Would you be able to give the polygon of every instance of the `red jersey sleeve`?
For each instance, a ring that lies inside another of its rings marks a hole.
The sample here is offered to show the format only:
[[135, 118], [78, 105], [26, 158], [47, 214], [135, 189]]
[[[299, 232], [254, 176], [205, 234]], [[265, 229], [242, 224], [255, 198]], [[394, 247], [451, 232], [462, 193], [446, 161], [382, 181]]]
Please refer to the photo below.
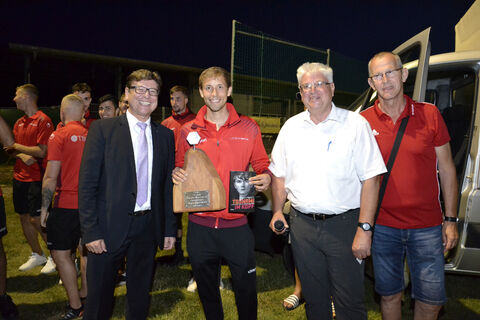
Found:
[[61, 161], [61, 157], [62, 153], [63, 145], [61, 137], [57, 130], [50, 135], [48, 142], [48, 149], [47, 160], [50, 160]]
[[53, 131], [53, 125], [50, 119], [46, 119], [44, 118], [40, 121], [39, 122], [38, 127], [37, 144], [47, 145], [48, 143], [49, 138]]
[[189, 130], [186, 126], [183, 126], [180, 131], [176, 143], [175, 164], [176, 168], [177, 167], [183, 168], [184, 162], [184, 157], [186, 152], [190, 147], [187, 140], [186, 140]]
[[251, 119], [257, 127], [257, 133], [255, 137], [255, 141], [253, 150], [250, 162], [254, 170], [257, 174], [266, 173], [270, 164], [268, 156], [265, 150], [259, 126], [253, 119]]
[[434, 124], [435, 128], [434, 145], [435, 146], [441, 146], [449, 142], [450, 141], [450, 137], [445, 122], [438, 109], [434, 106], [433, 109], [433, 118], [435, 122]]

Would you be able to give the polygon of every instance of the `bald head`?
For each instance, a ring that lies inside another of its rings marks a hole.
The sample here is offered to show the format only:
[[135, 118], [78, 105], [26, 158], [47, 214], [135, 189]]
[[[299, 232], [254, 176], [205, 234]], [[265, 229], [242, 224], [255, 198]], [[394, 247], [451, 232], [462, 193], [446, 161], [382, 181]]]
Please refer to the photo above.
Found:
[[84, 113], [84, 104], [81, 98], [74, 94], [69, 94], [62, 99], [60, 113], [61, 119], [64, 124], [68, 123], [70, 121], [81, 121], [83, 117]]
[[368, 63], [368, 68], [369, 76], [373, 76], [372, 75], [371, 65], [374, 60], [382, 58], [387, 57], [391, 58], [395, 60], [396, 68], [402, 68], [402, 63], [401, 59], [398, 55], [391, 52], [379, 52], [372, 57]]

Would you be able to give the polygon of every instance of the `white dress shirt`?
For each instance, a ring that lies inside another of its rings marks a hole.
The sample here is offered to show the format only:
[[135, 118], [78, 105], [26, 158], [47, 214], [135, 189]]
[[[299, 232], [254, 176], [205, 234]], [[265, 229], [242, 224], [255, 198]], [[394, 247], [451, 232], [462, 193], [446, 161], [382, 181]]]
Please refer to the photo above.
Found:
[[[147, 201], [140, 207], [136, 202], [134, 211], [151, 210], [151, 184], [152, 178], [153, 156], [153, 147], [151, 127], [151, 117], [145, 122], [147, 125], [145, 131], [148, 147], [148, 190]], [[131, 114], [129, 110], [127, 110], [126, 115], [130, 131], [135, 161], [135, 167], [138, 166], [137, 162], [136, 149], [138, 137], [141, 131], [141, 129], [136, 124], [140, 121]]]
[[316, 125], [310, 118], [310, 113], [305, 111], [288, 119], [281, 129], [273, 149], [269, 169], [277, 177], [284, 178], [287, 197], [296, 209], [306, 213], [339, 214], [348, 210], [360, 207], [360, 194], [363, 181], [387, 171], [377, 144], [367, 121], [360, 115], [350, 111], [338, 108], [332, 103], [332, 110], [325, 120]]

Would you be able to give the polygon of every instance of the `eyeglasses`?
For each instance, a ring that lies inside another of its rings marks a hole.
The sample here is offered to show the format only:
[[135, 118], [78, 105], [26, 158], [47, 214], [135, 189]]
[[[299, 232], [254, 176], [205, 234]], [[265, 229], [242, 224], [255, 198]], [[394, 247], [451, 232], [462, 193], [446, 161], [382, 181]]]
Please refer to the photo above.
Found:
[[135, 93], [140, 94], [145, 94], [148, 90], [149, 95], [152, 96], [158, 96], [159, 94], [159, 90], [155, 88], [148, 88], [141, 86], [131, 86], [130, 89], [134, 89]]
[[319, 81], [317, 82], [311, 83], [307, 83], [299, 85], [299, 88], [303, 91], [305, 92], [310, 91], [314, 89], [318, 89], [323, 88], [331, 84], [332, 83], [328, 82]]
[[396, 69], [387, 71], [383, 73], [379, 73], [369, 77], [370, 78], [373, 80], [378, 82], [379, 81], [383, 80], [384, 75], [387, 79], [389, 79], [393, 78], [395, 74], [393, 73], [395, 72], [403, 69], [403, 67], [401, 67]]

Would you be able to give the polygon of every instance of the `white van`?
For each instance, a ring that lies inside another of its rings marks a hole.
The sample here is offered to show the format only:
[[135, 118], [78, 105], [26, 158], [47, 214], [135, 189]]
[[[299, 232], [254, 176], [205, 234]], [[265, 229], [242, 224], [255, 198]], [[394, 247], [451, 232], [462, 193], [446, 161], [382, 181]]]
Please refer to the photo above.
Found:
[[[409, 69], [409, 76], [404, 86], [406, 94], [418, 101], [425, 101], [435, 104], [439, 109], [447, 125], [451, 138], [452, 155], [456, 166], [459, 189], [459, 195], [458, 216], [460, 220], [458, 226], [460, 238], [457, 247], [446, 255], [445, 271], [449, 272], [469, 274], [480, 274], [480, 180], [479, 134], [480, 114], [475, 111], [480, 110], [479, 89], [480, 51], [455, 52], [430, 56], [429, 28], [404, 43], [393, 51], [400, 55], [405, 67]], [[370, 88], [359, 97], [349, 108], [358, 112], [372, 105], [376, 98], [376, 93]]]

